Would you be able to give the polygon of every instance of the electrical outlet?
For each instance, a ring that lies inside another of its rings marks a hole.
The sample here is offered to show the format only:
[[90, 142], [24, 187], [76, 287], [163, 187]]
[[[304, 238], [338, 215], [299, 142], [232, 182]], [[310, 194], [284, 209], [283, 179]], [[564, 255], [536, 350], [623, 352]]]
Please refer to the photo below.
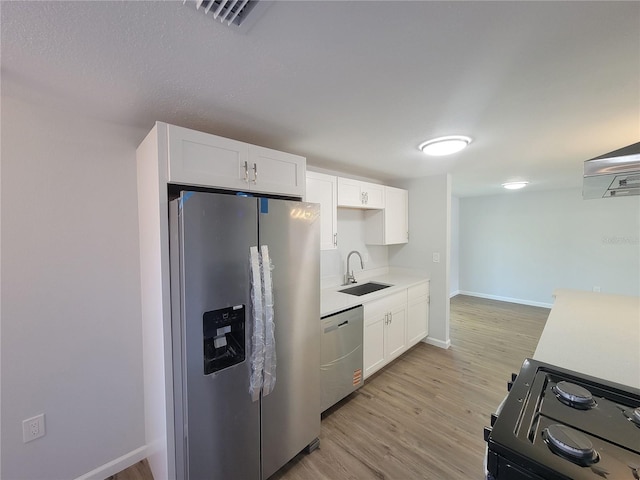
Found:
[[593, 288], [593, 292], [595, 292], [600, 293], [601, 291], [601, 290], [600, 286], [594, 286]]
[[23, 430], [23, 442], [26, 443], [41, 437], [45, 435], [45, 415], [41, 414], [36, 416], [23, 420], [22, 424]]
[[369, 262], [370, 258], [368, 252], [364, 252], [362, 256], [364, 264], [365, 263]]
[[440, 254], [436, 252], [434, 254], [433, 252], [432, 258], [434, 263], [439, 263], [440, 261]]

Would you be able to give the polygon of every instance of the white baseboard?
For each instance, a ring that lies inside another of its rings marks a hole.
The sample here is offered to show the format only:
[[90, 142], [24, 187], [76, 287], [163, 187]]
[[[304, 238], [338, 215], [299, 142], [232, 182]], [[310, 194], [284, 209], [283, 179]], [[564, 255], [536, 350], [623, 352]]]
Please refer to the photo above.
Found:
[[429, 337], [425, 337], [422, 341], [423, 342], [440, 348], [447, 349], [451, 346], [451, 342], [449, 338], [445, 341], [442, 340]]
[[133, 465], [147, 457], [147, 446], [143, 446], [95, 469], [75, 479], [76, 480], [103, 480]]
[[527, 300], [508, 297], [499, 296], [486, 294], [475, 292], [463, 291], [459, 291], [458, 294], [459, 294], [501, 301], [526, 305], [540, 307], [548, 308], [552, 308], [553, 303], [538, 302]]
[[463, 293], [459, 290], [457, 290], [453, 292], [450, 292], [449, 298], [451, 298], [457, 295]]

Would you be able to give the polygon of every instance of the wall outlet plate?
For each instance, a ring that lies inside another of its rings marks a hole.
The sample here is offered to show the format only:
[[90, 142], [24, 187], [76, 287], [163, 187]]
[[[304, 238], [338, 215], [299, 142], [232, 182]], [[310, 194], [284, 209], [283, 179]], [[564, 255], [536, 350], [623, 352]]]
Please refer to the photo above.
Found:
[[45, 418], [44, 413], [36, 416], [23, 420], [22, 424], [23, 430], [23, 442], [26, 443], [41, 437], [45, 435]]

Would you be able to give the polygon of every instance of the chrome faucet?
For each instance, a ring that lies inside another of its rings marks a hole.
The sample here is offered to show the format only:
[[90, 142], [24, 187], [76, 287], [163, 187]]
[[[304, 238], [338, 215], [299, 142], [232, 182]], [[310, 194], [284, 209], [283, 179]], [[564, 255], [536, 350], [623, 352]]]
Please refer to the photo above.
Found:
[[347, 259], [347, 267], [345, 277], [345, 281], [344, 285], [347, 285], [352, 283], [356, 283], [356, 280], [353, 271], [350, 272], [350, 259], [351, 255], [356, 254], [360, 258], [361, 268], [364, 269], [364, 265], [363, 260], [361, 254], [357, 251], [352, 251], [348, 254]]

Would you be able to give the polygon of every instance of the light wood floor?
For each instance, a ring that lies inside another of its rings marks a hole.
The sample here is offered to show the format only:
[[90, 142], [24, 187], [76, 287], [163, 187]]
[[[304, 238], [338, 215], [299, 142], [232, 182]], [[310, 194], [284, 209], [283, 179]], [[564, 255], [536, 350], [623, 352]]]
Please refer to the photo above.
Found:
[[[421, 343], [367, 380], [363, 387], [328, 411], [323, 416], [320, 447], [310, 454], [300, 454], [273, 476], [270, 480], [354, 480], [377, 479], [402, 480], [413, 479], [484, 480], [482, 465], [484, 453], [483, 427], [489, 424], [489, 418], [506, 393], [506, 383], [512, 372], [518, 372], [523, 359], [532, 356], [548, 315], [548, 309], [501, 302], [459, 295], [451, 300], [450, 334], [452, 346], [448, 351]], [[137, 465], [115, 476], [116, 480], [152, 480], [147, 465]], [[135, 467], [132, 477], [127, 475]]]

